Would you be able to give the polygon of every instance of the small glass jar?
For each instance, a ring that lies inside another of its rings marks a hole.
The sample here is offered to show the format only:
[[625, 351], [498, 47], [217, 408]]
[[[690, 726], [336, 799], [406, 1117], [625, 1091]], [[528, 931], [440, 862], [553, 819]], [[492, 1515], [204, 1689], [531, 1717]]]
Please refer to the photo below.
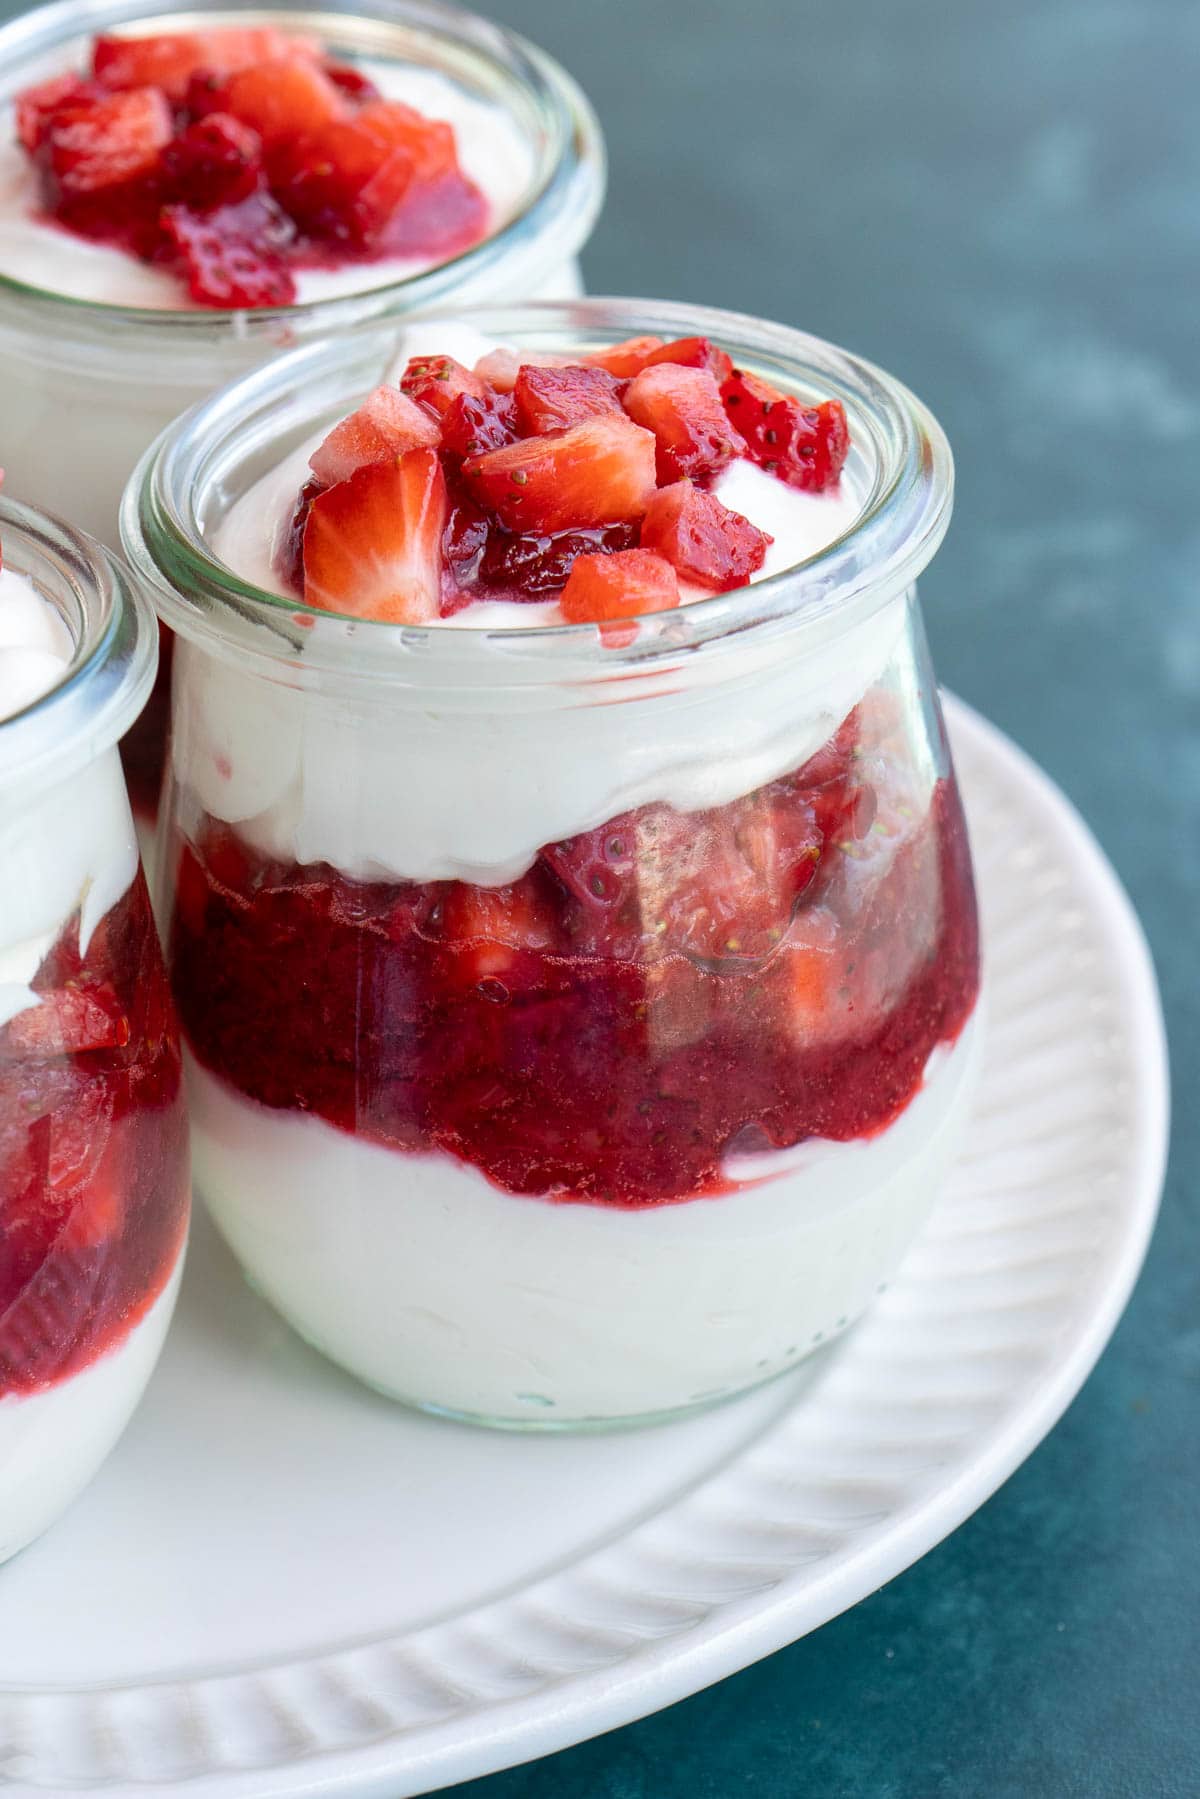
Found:
[[[467, 95], [499, 110], [529, 147], [528, 180], [509, 218], [480, 244], [434, 268], [382, 287], [363, 264], [359, 291], [275, 309], [245, 311], [129, 306], [78, 298], [15, 278], [0, 230], [0, 389], [4, 394], [4, 453], [11, 475], [9, 491], [35, 505], [53, 508], [68, 496], [72, 516], [82, 528], [115, 546], [120, 493], [140, 454], [172, 419], [216, 387], [287, 347], [340, 334], [355, 321], [452, 302], [580, 291], [576, 256], [590, 232], [604, 195], [603, 141], [591, 107], [573, 81], [546, 54], [471, 12], [418, 0], [363, 0], [350, 11], [315, 0], [265, 7], [253, 0], [200, 0], [174, 16], [156, 0], [97, 0], [82, 17], [73, 0], [57, 0], [0, 26], [0, 127], [12, 141], [12, 98], [29, 85], [84, 64], [91, 38], [98, 33], [213, 28], [245, 21], [319, 35], [338, 59], [407, 65], [444, 76]], [[55, 259], [60, 270], [68, 253], [65, 240]]]
[[289, 357], [226, 390], [171, 430], [142, 463], [122, 510], [126, 548], [179, 641], [160, 895], [188, 1065], [198, 1186], [250, 1277], [307, 1339], [378, 1389], [424, 1408], [484, 1423], [545, 1429], [649, 1420], [712, 1403], [790, 1368], [853, 1321], [892, 1274], [927, 1213], [965, 1121], [977, 1052], [978, 935], [968, 844], [913, 583], [944, 534], [952, 499], [950, 454], [938, 426], [906, 389], [853, 357], [800, 333], [737, 315], [649, 302], [579, 301], [457, 315], [499, 341], [563, 352], [643, 334], [710, 337], [777, 388], [844, 402], [853, 444], [843, 479], [860, 505], [853, 527], [818, 555], [760, 584], [643, 618], [631, 643], [591, 625], [496, 629], [392, 626], [325, 615], [247, 584], [214, 556], [213, 533], [257, 477], [353, 406], [396, 352], [393, 333], [375, 330]]
[[62, 676], [38, 698], [0, 721], [0, 1562], [29, 1542], [75, 1497], [111, 1449], [143, 1391], [163, 1343], [180, 1279], [189, 1208], [188, 1145], [177, 1028], [116, 749], [118, 737], [144, 701], [154, 675], [157, 638], [153, 616], [113, 559], [95, 541], [12, 501], [0, 501], [4, 582], [31, 584], [63, 635]]

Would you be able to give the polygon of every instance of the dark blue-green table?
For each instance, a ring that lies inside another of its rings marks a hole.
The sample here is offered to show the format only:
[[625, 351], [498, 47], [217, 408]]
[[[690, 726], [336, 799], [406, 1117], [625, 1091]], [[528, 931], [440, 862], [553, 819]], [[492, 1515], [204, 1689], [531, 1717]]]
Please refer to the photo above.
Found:
[[590, 290], [693, 298], [793, 322], [862, 352], [908, 382], [940, 416], [958, 455], [956, 522], [922, 589], [940, 676], [1031, 750], [1083, 811], [1124, 878], [1148, 930], [1164, 991], [1175, 1070], [1176, 1140], [1161, 1224], [1129, 1312], [1083, 1394], [1037, 1453], [964, 1528], [884, 1591], [789, 1650], [662, 1714], [543, 1762], [458, 1789], [465, 1799], [1196, 1799], [1200, 1792], [1200, 1300], [1196, 1227], [1200, 1157], [1200, 108], [1200, 8], [1186, 0], [724, 0], [496, 0], [493, 10], [566, 61], [588, 88], [606, 127], [611, 157], [610, 200], [583, 265]]
[[496, 0], [494, 11], [557, 54], [587, 85], [607, 128], [613, 170], [608, 206], [584, 265], [592, 291], [691, 298], [777, 317], [847, 344], [904, 378], [939, 414], [958, 453], [959, 501], [952, 533], [923, 587], [940, 676], [1029, 748], [1075, 800], [1114, 860], [1145, 920], [1163, 983], [1175, 1069], [1176, 1141], [1161, 1225], [1128, 1315], [1080, 1399], [1028, 1464], [963, 1529], [891, 1586], [796, 1646], [665, 1713], [541, 1763], [459, 1788], [466, 1799], [1196, 1799], [1200, 1792], [1197, 1661], [1200, 1315], [1195, 1246], [1200, 1155], [1200, 503], [1200, 10], [1192, 0], [809, 0]]

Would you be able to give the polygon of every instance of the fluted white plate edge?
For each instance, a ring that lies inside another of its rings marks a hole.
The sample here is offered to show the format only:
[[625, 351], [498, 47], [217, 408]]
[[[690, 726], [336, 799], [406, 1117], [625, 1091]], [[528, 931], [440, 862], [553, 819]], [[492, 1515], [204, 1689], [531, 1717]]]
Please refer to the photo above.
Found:
[[493, 1437], [401, 1413], [341, 1380], [240, 1289], [220, 1250], [202, 1233], [177, 1329], [141, 1414], [99, 1481], [55, 1532], [0, 1575], [0, 1794], [186, 1794], [196, 1799], [402, 1799], [558, 1750], [677, 1701], [818, 1627], [909, 1566], [989, 1497], [1054, 1425], [1096, 1362], [1128, 1299], [1150, 1239], [1164, 1170], [1168, 1123], [1166, 1044], [1150, 955], [1126, 894], [1074, 808], [1024, 754], [964, 704], [948, 699], [947, 717], [972, 831], [984, 919], [988, 1006], [984, 1077], [967, 1148], [926, 1232], [866, 1321], [808, 1369], [702, 1419], [626, 1437], [532, 1440]]

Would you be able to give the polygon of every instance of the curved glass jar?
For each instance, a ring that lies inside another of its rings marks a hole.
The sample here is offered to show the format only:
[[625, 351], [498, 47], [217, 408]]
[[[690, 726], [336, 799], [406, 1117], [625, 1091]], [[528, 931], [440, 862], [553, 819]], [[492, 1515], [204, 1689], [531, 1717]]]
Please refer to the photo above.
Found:
[[23, 282], [0, 262], [0, 387], [4, 394], [4, 452], [18, 497], [47, 509], [68, 503], [79, 526], [115, 546], [120, 493], [139, 455], [169, 422], [203, 395], [285, 348], [342, 333], [354, 321], [441, 304], [578, 292], [577, 253], [589, 235], [604, 194], [604, 152], [599, 127], [584, 95], [556, 63], [525, 41], [470, 12], [421, 0], [297, 0], [286, 6], [199, 0], [174, 13], [155, 0], [93, 0], [82, 14], [75, 0], [58, 0], [0, 26], [0, 128], [12, 140], [11, 100], [22, 88], [81, 64], [92, 35], [111, 30], [164, 31], [180, 24], [217, 26], [247, 19], [319, 35], [339, 58], [407, 64], [443, 75], [473, 97], [499, 108], [530, 146], [529, 182], [511, 217], [480, 245], [423, 273], [373, 288], [371, 267], [364, 264], [360, 292], [281, 308], [234, 312], [193, 307], [165, 310], [73, 298]]
[[710, 336], [775, 385], [845, 403], [853, 445], [844, 477], [862, 504], [855, 526], [818, 556], [758, 585], [642, 619], [633, 643], [613, 648], [593, 625], [517, 629], [409, 628], [331, 617], [249, 586], [213, 557], [212, 534], [257, 476], [357, 403], [396, 349], [381, 330], [296, 355], [228, 389], [174, 427], [142, 464], [122, 509], [125, 546], [179, 640], [162, 850], [169, 965], [183, 1025], [199, 1189], [254, 1282], [310, 1341], [380, 1390], [418, 1405], [490, 1424], [548, 1428], [655, 1418], [730, 1395], [789, 1367], [851, 1322], [890, 1276], [929, 1209], [963, 1123], [975, 1060], [978, 942], [969, 850], [912, 583], [942, 538], [952, 498], [950, 453], [930, 415], [897, 383], [825, 343], [741, 316], [647, 302], [582, 301], [465, 315], [496, 340], [560, 350], [645, 334]]
[[0, 502], [0, 536], [6, 573], [26, 577], [61, 616], [74, 650], [59, 685], [0, 724], [0, 1562], [31, 1540], [75, 1497], [114, 1444], [145, 1387], [166, 1333], [181, 1270], [189, 1204], [187, 1138], [178, 1037], [117, 753], [116, 740], [145, 699], [155, 668], [154, 618], [105, 551], [90, 539], [12, 502]]

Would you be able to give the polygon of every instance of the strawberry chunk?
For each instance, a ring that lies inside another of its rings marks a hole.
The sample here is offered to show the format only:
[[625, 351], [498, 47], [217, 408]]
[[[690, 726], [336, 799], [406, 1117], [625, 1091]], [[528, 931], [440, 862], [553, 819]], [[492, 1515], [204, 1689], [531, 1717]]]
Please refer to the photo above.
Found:
[[634, 421], [653, 432], [658, 446], [657, 465], [659, 482], [664, 485], [683, 478], [711, 478], [745, 449], [740, 438], [730, 424], [715, 377], [705, 370], [662, 363], [644, 369], [631, 383], [624, 397], [625, 410]]
[[95, 39], [93, 47], [93, 75], [108, 90], [123, 90], [145, 86], [159, 87], [173, 104], [181, 104], [187, 96], [191, 77], [203, 70], [222, 77], [257, 64], [288, 58], [314, 58], [320, 53], [315, 40], [289, 36], [272, 28], [231, 28], [195, 33], [164, 34], [129, 38], [103, 34]]
[[437, 445], [438, 427], [411, 399], [393, 387], [379, 386], [356, 411], [334, 427], [308, 461], [315, 477], [325, 487], [347, 479], [361, 466], [396, 458], [413, 449]]
[[304, 533], [303, 562], [305, 602], [338, 613], [396, 623], [421, 623], [438, 617], [441, 585], [441, 543], [449, 508], [446, 484], [436, 451], [426, 448], [411, 450], [395, 461], [370, 463], [312, 500]]
[[689, 481], [680, 481], [657, 491], [651, 500], [641, 530], [641, 546], [657, 551], [669, 561], [683, 580], [716, 591], [726, 591], [744, 585], [761, 566], [772, 538], [741, 515], [725, 506], [714, 493], [697, 488]]
[[103, 90], [94, 83], [69, 72], [25, 90], [16, 97], [15, 108], [17, 136], [24, 149], [31, 154], [37, 151], [45, 140], [53, 117], [67, 107], [103, 98]]
[[296, 296], [295, 280], [282, 260], [294, 234], [291, 224], [267, 194], [256, 193], [238, 204], [199, 214], [182, 205], [166, 206], [161, 215], [163, 227], [186, 280], [190, 296], [201, 305], [225, 308], [260, 308], [291, 304]]
[[489, 534], [478, 568], [478, 580], [491, 589], [502, 591], [514, 598], [540, 600], [562, 589], [578, 556], [584, 555], [598, 556], [631, 549], [637, 546], [638, 527], [633, 522], [600, 528], [540, 534], [513, 535], [496, 531]]
[[675, 571], [663, 557], [651, 551], [638, 548], [601, 555], [583, 555], [576, 557], [559, 602], [564, 618], [571, 622], [598, 622], [632, 617], [677, 607], [681, 601]]
[[130, 1042], [131, 1024], [111, 984], [90, 980], [42, 993], [38, 1004], [18, 1014], [8, 1027], [8, 1051], [39, 1061], [125, 1047]]
[[514, 442], [518, 435], [512, 396], [488, 391], [482, 399], [464, 390], [455, 399], [443, 418], [441, 428], [441, 443], [447, 453], [463, 457], [480, 455]]
[[66, 197], [90, 195], [147, 177], [157, 170], [161, 152], [174, 133], [171, 111], [164, 96], [154, 88], [145, 87], [61, 107], [51, 117], [44, 142], [48, 166], [59, 193]]
[[785, 395], [751, 374], [735, 370], [721, 386], [722, 400], [727, 413], [745, 441], [747, 453], [756, 463], [788, 484], [807, 491], [820, 491], [837, 482], [849, 448], [849, 434], [844, 409], [840, 401], [832, 400], [810, 406], [794, 396]]
[[438, 418], [444, 417], [458, 397], [465, 393], [478, 400], [486, 400], [490, 391], [486, 381], [451, 356], [423, 356], [409, 359], [399, 384], [403, 393]]
[[533, 435], [566, 428], [603, 413], [619, 413], [621, 409], [618, 381], [605, 370], [581, 365], [569, 365], [560, 367], [525, 364], [519, 370], [513, 389], [518, 423], [523, 435]]
[[173, 199], [199, 212], [240, 202], [256, 190], [262, 175], [262, 143], [256, 131], [228, 114], [214, 113], [189, 125], [165, 148], [162, 158], [163, 170]]
[[313, 132], [341, 116], [347, 106], [340, 92], [316, 64], [300, 58], [265, 60], [235, 72], [212, 91], [212, 105], [205, 110], [229, 113], [258, 133], [269, 153], [278, 146], [290, 147], [305, 134]]
[[655, 438], [623, 416], [604, 414], [559, 433], [529, 439], [463, 461], [463, 475], [477, 499], [513, 531], [549, 531], [604, 525], [642, 517], [655, 486]]
[[587, 364], [604, 369], [618, 378], [627, 379], [639, 374], [655, 353], [663, 347], [663, 340], [655, 336], [641, 336], [622, 341], [602, 351], [591, 353], [583, 359]]
[[481, 192], [458, 170], [453, 129], [442, 122], [428, 120], [400, 102], [376, 102], [359, 109], [352, 117], [333, 118], [281, 149], [272, 170], [275, 190], [285, 207], [312, 237], [367, 254], [450, 253], [483, 234], [488, 210]]
[[348, 65], [326, 59], [321, 66], [328, 79], [343, 93], [355, 101], [364, 104], [382, 99], [382, 94], [370, 77]]
[[665, 362], [687, 367], [701, 368], [712, 374], [719, 384], [727, 379], [733, 370], [732, 357], [706, 337], [692, 337], [665, 343], [646, 358], [645, 367]]

